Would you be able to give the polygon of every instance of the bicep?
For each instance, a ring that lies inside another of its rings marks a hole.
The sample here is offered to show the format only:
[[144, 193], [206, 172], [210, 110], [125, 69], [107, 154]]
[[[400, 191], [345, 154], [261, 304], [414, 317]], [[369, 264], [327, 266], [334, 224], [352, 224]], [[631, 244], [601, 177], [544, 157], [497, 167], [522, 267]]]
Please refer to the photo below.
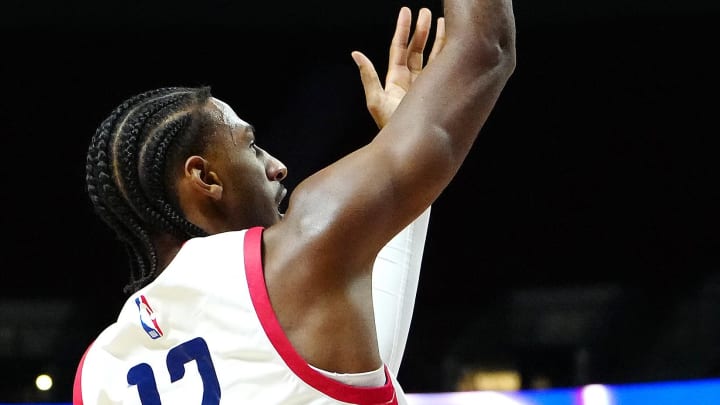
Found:
[[388, 146], [375, 141], [348, 155], [316, 173], [300, 183], [290, 197], [288, 208], [283, 222], [291, 221], [298, 237], [323, 249], [324, 257], [336, 255], [335, 260], [351, 267], [365, 267], [388, 241], [422, 213], [432, 202], [431, 193], [421, 185], [415, 186], [417, 179], [412, 179], [413, 171], [419, 163], [397, 151], [397, 146]]

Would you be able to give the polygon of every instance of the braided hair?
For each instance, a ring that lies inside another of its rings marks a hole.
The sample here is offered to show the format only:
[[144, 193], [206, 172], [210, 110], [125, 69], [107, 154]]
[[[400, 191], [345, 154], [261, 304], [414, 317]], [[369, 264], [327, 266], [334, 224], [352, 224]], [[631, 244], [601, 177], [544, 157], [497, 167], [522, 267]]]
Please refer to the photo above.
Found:
[[167, 87], [148, 91], [127, 99], [110, 113], [97, 129], [89, 145], [86, 161], [86, 181], [87, 191], [95, 212], [114, 232], [124, 246], [130, 258], [130, 279], [124, 290], [125, 294], [135, 292], [152, 280], [157, 275], [158, 257], [153, 241], [153, 235], [168, 234], [183, 240], [198, 236], [206, 236], [206, 232], [186, 219], [179, 207], [179, 201], [174, 188], [174, 170], [187, 155], [201, 153], [212, 131], [210, 118], [202, 109], [211, 95], [209, 87]]

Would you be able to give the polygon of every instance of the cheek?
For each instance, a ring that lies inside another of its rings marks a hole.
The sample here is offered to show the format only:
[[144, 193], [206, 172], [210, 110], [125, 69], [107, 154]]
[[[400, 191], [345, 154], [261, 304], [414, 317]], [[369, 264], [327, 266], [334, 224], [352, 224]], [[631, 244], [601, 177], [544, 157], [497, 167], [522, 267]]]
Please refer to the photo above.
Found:
[[232, 182], [240, 198], [249, 201], [253, 201], [257, 202], [267, 198], [267, 194], [272, 191], [272, 184], [268, 179], [264, 163], [254, 157], [237, 161], [234, 166]]
[[239, 183], [245, 193], [249, 194], [248, 199], [256, 201], [260, 201], [265, 198], [270, 189], [272, 188], [270, 183], [267, 178], [264, 168], [258, 165], [251, 165], [243, 168], [237, 175], [242, 179]]
[[237, 159], [234, 163], [233, 168], [234, 166], [233, 174], [238, 182], [237, 183], [251, 186], [258, 183], [263, 179], [266, 178], [264, 167], [255, 159], [246, 158], [244, 159]]

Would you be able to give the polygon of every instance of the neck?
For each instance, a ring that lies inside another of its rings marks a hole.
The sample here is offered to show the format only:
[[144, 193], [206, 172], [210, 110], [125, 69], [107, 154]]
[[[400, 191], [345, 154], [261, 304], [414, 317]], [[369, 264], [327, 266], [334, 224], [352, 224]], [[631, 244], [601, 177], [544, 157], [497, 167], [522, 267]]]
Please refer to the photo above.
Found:
[[167, 267], [177, 254], [185, 241], [169, 234], [158, 234], [153, 239], [153, 244], [155, 245], [158, 261], [158, 275]]

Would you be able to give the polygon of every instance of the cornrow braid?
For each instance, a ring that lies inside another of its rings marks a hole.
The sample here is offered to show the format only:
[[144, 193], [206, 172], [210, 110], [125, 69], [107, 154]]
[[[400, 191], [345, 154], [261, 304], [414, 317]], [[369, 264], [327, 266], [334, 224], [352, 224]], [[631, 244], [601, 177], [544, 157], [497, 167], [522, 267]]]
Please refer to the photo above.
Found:
[[124, 290], [127, 294], [137, 291], [154, 278], [157, 272], [158, 258], [151, 236], [161, 233], [170, 234], [182, 240], [198, 236], [206, 236], [206, 232], [186, 219], [179, 209], [179, 203], [171, 188], [174, 168], [178, 159], [189, 154], [200, 153], [210, 132], [208, 117], [202, 111], [202, 107], [211, 95], [209, 87], [188, 88], [184, 87], [166, 87], [145, 92], [127, 99], [112, 111], [108, 117], [100, 124], [90, 142], [86, 159], [86, 184], [90, 200], [97, 215], [109, 226], [124, 245], [130, 258], [130, 279]]

